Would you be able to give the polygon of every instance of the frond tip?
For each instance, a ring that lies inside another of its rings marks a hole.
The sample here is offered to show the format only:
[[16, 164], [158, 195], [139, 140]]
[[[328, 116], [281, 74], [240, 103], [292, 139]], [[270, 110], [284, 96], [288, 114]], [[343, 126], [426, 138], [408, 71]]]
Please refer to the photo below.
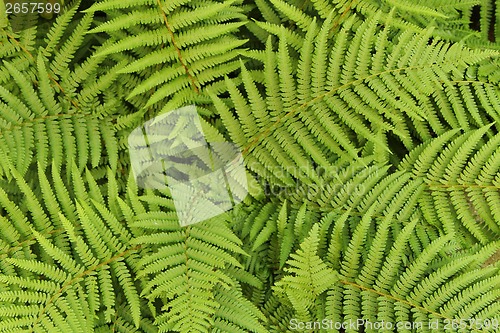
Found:
[[298, 314], [304, 315], [313, 305], [318, 297], [340, 279], [337, 272], [328, 267], [317, 254], [319, 241], [319, 227], [316, 223], [312, 228], [307, 238], [301, 243], [300, 248], [296, 253], [290, 255], [291, 259], [286, 262], [289, 266], [284, 268], [284, 272], [290, 273], [275, 284], [275, 288], [278, 293], [283, 293], [288, 297]]

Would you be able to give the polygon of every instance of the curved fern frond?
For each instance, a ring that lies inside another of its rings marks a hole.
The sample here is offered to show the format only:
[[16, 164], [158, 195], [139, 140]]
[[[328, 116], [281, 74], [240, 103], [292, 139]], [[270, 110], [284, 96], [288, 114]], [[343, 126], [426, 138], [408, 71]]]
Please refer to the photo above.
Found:
[[[316, 178], [313, 171], [315, 165], [329, 169], [335, 163], [373, 154], [378, 162], [386, 163], [399, 157], [390, 154], [412, 149], [415, 142], [429, 139], [436, 133], [441, 134], [449, 129], [459, 127], [469, 129], [481, 127], [491, 119], [500, 119], [494, 100], [499, 93], [493, 82], [481, 82], [469, 76], [468, 68], [497, 55], [494, 51], [470, 50], [459, 44], [452, 45], [438, 41], [430, 41], [431, 29], [416, 35], [408, 31], [397, 36], [395, 40], [388, 38], [392, 33], [390, 22], [384, 23], [377, 16], [355, 27], [350, 19], [333, 39], [328, 37], [333, 22], [331, 17], [318, 29], [314, 21], [300, 44], [298, 62], [294, 61], [293, 48], [282, 28], [279, 34], [278, 50], [274, 52], [270, 38], [264, 54], [258, 58], [264, 64], [260, 72], [251, 72], [242, 64], [242, 85], [231, 79], [225, 79], [230, 98], [223, 99], [212, 93], [212, 99], [232, 140], [241, 146], [246, 157], [248, 168], [273, 184], [289, 186], [299, 182], [309, 183]], [[487, 97], [477, 103], [464, 103], [473, 90]], [[487, 94], [485, 89], [494, 89], [495, 95]]]

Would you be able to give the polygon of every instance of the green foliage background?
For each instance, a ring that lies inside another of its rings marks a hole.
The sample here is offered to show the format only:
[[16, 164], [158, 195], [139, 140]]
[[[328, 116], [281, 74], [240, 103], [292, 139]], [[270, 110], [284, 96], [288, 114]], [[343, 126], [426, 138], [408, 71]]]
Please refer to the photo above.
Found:
[[[219, 0], [106, 0], [95, 3], [77, 1], [67, 4], [63, 13], [49, 20], [37, 16], [7, 15], [0, 1], [0, 309], [0, 332], [289, 332], [292, 322], [331, 320], [334, 324], [355, 320], [423, 323], [420, 329], [345, 328], [332, 332], [427, 332], [431, 321], [445, 332], [497, 332], [500, 318], [500, 176], [499, 1], [486, 0]], [[162, 113], [195, 103], [208, 141], [232, 141], [242, 148], [251, 191], [245, 201], [230, 211], [205, 222], [180, 228], [169, 191], [139, 189], [131, 175], [127, 136], [136, 126]]]

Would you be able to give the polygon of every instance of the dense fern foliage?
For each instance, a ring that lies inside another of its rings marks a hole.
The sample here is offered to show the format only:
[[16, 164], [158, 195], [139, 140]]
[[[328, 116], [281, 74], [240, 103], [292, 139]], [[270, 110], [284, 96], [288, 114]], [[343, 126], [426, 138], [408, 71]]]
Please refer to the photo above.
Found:
[[[500, 1], [494, 0], [247, 0], [103, 0], [95, 2], [61, 2], [63, 10], [56, 16], [5, 12], [16, 1], [0, 1], [0, 289], [0, 332], [183, 332], [500, 332]], [[134, 176], [128, 142], [129, 133], [149, 120], [190, 104], [196, 106], [207, 142], [232, 142], [242, 151], [249, 194], [230, 210], [202, 222], [181, 228], [171, 190], [140, 188]]]

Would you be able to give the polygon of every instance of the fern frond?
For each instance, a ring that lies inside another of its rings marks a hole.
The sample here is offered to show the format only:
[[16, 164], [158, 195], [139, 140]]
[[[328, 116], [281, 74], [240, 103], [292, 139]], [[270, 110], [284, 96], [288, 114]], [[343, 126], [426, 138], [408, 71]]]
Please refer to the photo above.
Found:
[[[434, 133], [442, 134], [445, 130], [460, 126], [467, 129], [480, 127], [487, 123], [487, 116], [497, 120], [500, 116], [490, 102], [464, 105], [462, 100], [469, 100], [470, 90], [482, 90], [481, 85], [474, 84], [474, 78], [466, 83], [462, 78], [470, 66], [495, 56], [496, 52], [471, 50], [457, 44], [451, 45], [441, 42], [428, 43], [433, 30], [427, 30], [419, 34], [404, 32], [394, 40], [388, 39], [391, 32], [390, 22], [382, 22], [377, 16], [355, 28], [353, 20], [349, 20], [334, 39], [327, 38], [333, 23], [331, 16], [319, 30], [314, 22], [301, 44], [299, 63], [295, 63], [286, 33], [279, 33], [278, 51], [274, 51], [270, 40], [268, 41], [261, 74], [265, 80], [262, 84], [243, 64], [241, 68], [243, 81], [240, 87], [232, 80], [226, 79], [230, 99], [222, 99], [212, 95], [214, 104], [229, 132], [231, 139], [240, 144], [247, 159], [248, 168], [273, 184], [287, 185], [296, 182], [310, 183], [314, 176], [313, 165], [329, 168], [335, 159], [345, 160], [358, 159], [362, 155], [374, 155], [378, 162], [386, 163], [392, 158], [388, 155], [402, 145], [408, 150], [412, 149], [415, 141], [430, 139]], [[483, 83], [493, 89], [494, 82]], [[436, 117], [441, 111], [443, 120]], [[234, 119], [233, 109], [239, 119]], [[345, 65], [339, 68], [338, 61]]]
[[[36, 241], [36, 247], [30, 239], [29, 249], [25, 256], [8, 257], [5, 262], [21, 271], [29, 272], [20, 275], [25, 277], [21, 280], [7, 270], [2, 270], [2, 278], [6, 287], [2, 291], [6, 302], [1, 304], [2, 321], [9, 324], [0, 326], [0, 331], [7, 332], [15, 327], [38, 332], [73, 331], [91, 331], [94, 326], [94, 314], [102, 311], [107, 322], [111, 322], [114, 314], [115, 293], [121, 289], [129, 305], [134, 324], [138, 326], [141, 320], [139, 293], [132, 278], [136, 260], [132, 255], [137, 249], [130, 246], [129, 241], [132, 235], [118, 220], [113, 220], [110, 212], [103, 206], [104, 202], [85, 203], [81, 202], [69, 203], [68, 192], [64, 183], [50, 180], [56, 186], [55, 191], [42, 185], [46, 201], [40, 203], [36, 198], [35, 193], [19, 173], [13, 169], [14, 177], [20, 189], [26, 196], [27, 204], [17, 208], [14, 203], [6, 201], [2, 202], [2, 208], [16, 213], [21, 220], [28, 220], [31, 225], [36, 226], [39, 231], [32, 229], [30, 233]], [[49, 224], [45, 209], [55, 215], [55, 208], [65, 207], [58, 215], [55, 225], [60, 229], [54, 229]], [[81, 182], [80, 186], [89, 187], [92, 193], [93, 182], [74, 176], [74, 180]], [[49, 182], [49, 177], [44, 174], [45, 170], [39, 165], [39, 178], [44, 182]], [[33, 304], [27, 307], [28, 311], [17, 311], [19, 302]], [[58, 177], [56, 164], [53, 164], [54, 178]], [[31, 212], [22, 218], [23, 210]], [[70, 212], [71, 221], [63, 212]], [[45, 284], [37, 283], [41, 279], [47, 280]], [[75, 165], [73, 172], [79, 173]], [[18, 293], [16, 297], [8, 296], [13, 294]], [[61, 199], [61, 193], [67, 194]], [[13, 244], [12, 249], [20, 245]]]
[[497, 239], [500, 231], [499, 220], [499, 187], [496, 175], [499, 171], [498, 157], [499, 135], [495, 135], [489, 138], [485, 138], [489, 125], [474, 131], [470, 131], [458, 136], [456, 131], [444, 134], [421, 145], [401, 163], [400, 168], [407, 170], [415, 176], [425, 179], [427, 196], [423, 196], [420, 201], [423, 213], [429, 221], [435, 223], [439, 221], [447, 232], [459, 232], [465, 238], [472, 238], [484, 243]]
[[[365, 240], [369, 246], [366, 256], [359, 256], [362, 252], [360, 241], [353, 238], [347, 246], [332, 243], [338, 253], [334, 258], [340, 258], [341, 263], [337, 285], [328, 291], [326, 310], [327, 317], [340, 322], [356, 322], [359, 318], [372, 323], [382, 321], [394, 323], [405, 321], [418, 322], [426, 326], [430, 321], [438, 320], [442, 323], [459, 317], [467, 311], [468, 306], [463, 297], [468, 294], [472, 299], [475, 292], [498, 294], [495, 288], [498, 278], [498, 267], [488, 267], [476, 269], [475, 261], [482, 256], [479, 252], [468, 254], [460, 254], [450, 259], [444, 250], [453, 238], [453, 234], [443, 236], [433, 241], [419, 254], [413, 253], [409, 246], [409, 241], [415, 233], [416, 219], [391, 240], [388, 233], [390, 215], [376, 229], [373, 241]], [[356, 230], [360, 236], [371, 237], [367, 232], [372, 221], [368, 213]], [[491, 301], [487, 298], [477, 302], [477, 307], [467, 313], [472, 319], [481, 311], [489, 308]], [[446, 262], [437, 268], [430, 264], [438, 258]], [[429, 297], [435, 301], [435, 297], [444, 298], [442, 303], [436, 304], [428, 301]], [[473, 325], [466, 328], [472, 332], [480, 331]], [[492, 244], [489, 254], [494, 253], [497, 245]], [[353, 256], [356, 252], [359, 261], [353, 262]], [[358, 322], [358, 329], [364, 326]], [[461, 299], [458, 303], [455, 298]]]
[[[101, 162], [101, 157], [107, 147], [112, 165], [116, 169], [117, 159], [117, 144], [113, 134], [105, 135], [108, 128], [112, 126], [110, 118], [103, 118], [98, 114], [76, 112], [70, 106], [60, 103], [55, 90], [48, 80], [48, 74], [43, 57], [39, 55], [37, 63], [39, 71], [40, 93], [36, 93], [30, 80], [9, 63], [4, 64], [14, 78], [21, 91], [21, 99], [5, 88], [0, 86], [0, 97], [3, 101], [0, 104], [2, 111], [2, 127], [0, 138], [2, 142], [1, 154], [6, 157], [8, 162], [14, 166], [21, 174], [25, 174], [35, 157], [44, 169], [48, 165], [50, 160], [54, 160], [58, 168], [61, 168], [65, 158], [76, 161], [80, 169], [89, 164], [95, 167]], [[94, 141], [98, 132], [103, 133], [104, 144]], [[0, 162], [0, 168], [7, 176], [9, 167], [6, 163]]]
[[[143, 107], [148, 107], [174, 95], [178, 98], [184, 96], [181, 100], [170, 100], [162, 109], [167, 110], [181, 106], [186, 100], [195, 98], [199, 92], [237, 69], [238, 65], [235, 59], [238, 55], [237, 50], [247, 41], [236, 37], [236, 33], [243, 24], [244, 17], [238, 7], [239, 1], [205, 1], [199, 4], [192, 4], [188, 1], [167, 2], [161, 1], [145, 1], [132, 4], [124, 4], [116, 2], [104, 2], [93, 5], [88, 11], [93, 12], [100, 10], [109, 12], [112, 19], [89, 31], [92, 33], [107, 32], [115, 42], [100, 49], [96, 56], [103, 56], [119, 52], [129, 51], [133, 54], [145, 47], [149, 51], [143, 57], [137, 58], [121, 71], [121, 73], [135, 73], [145, 79], [129, 94], [128, 99], [140, 98]], [[149, 97], [143, 96], [153, 89], [157, 90]], [[148, 30], [137, 29], [142, 25], [149, 26]], [[162, 68], [159, 72], [155, 69], [159, 64]]]
[[[466, 40], [469, 45], [499, 49], [497, 44], [492, 42], [493, 31], [491, 27], [494, 17], [492, 1], [473, 0], [467, 1], [457, 0], [451, 1], [437, 0], [421, 1], [423, 0], [380, 1], [370, 0], [358, 1], [344, 0], [333, 3], [325, 0], [316, 0], [309, 3], [292, 2], [288, 4], [280, 0], [261, 0], [256, 3], [264, 22], [271, 22], [264, 29], [269, 32], [276, 29], [283, 22], [287, 22], [290, 27], [297, 26], [300, 34], [305, 34], [308, 30], [305, 24], [315, 18], [326, 21], [331, 14], [335, 22], [334, 28], [337, 29], [348, 20], [353, 18], [358, 22], [366, 21], [376, 13], [380, 14], [383, 20], [390, 18], [393, 22], [394, 27], [403, 30], [410, 30], [417, 32], [430, 26], [434, 26], [436, 30], [432, 33], [437, 37], [452, 41]], [[471, 21], [476, 19], [473, 16], [478, 8], [480, 12], [480, 24], [476, 27], [471, 27]], [[273, 17], [278, 17], [278, 19], [269, 19]]]
[[[241, 247], [241, 242], [227, 226], [223, 216], [206, 222], [181, 229], [175, 218], [169, 223], [170, 218], [167, 212], [156, 211], [139, 214], [134, 220], [134, 225], [150, 231], [135, 238], [131, 243], [143, 246], [154, 246], [152, 251], [145, 254], [138, 264], [138, 276], [147, 281], [141, 295], [150, 300], [162, 299], [165, 312], [156, 318], [160, 331], [173, 330], [183, 332], [205, 332], [211, 328], [220, 329], [233, 327], [234, 331], [242, 331], [246, 326], [261, 332], [265, 332], [264, 327], [258, 322], [263, 319], [256, 308], [234, 315], [229, 302], [238, 304], [244, 302], [241, 295], [234, 294], [237, 284], [236, 279], [232, 276], [230, 267], [242, 267], [235, 255], [244, 253]], [[149, 195], [142, 198], [149, 204], [160, 203], [160, 197]], [[166, 205], [172, 207], [171, 203], [164, 201]]]
[[315, 302], [317, 297], [332, 286], [333, 283], [337, 282], [338, 278], [335, 272], [325, 264], [317, 254], [319, 239], [319, 228], [317, 224], [312, 227], [309, 235], [301, 244], [301, 248], [296, 254], [292, 254], [291, 259], [286, 262], [290, 267], [283, 268], [288, 274], [275, 284], [276, 292], [285, 294], [290, 300], [296, 311], [299, 315], [299, 318], [305, 321], [309, 317], [307, 313]]

